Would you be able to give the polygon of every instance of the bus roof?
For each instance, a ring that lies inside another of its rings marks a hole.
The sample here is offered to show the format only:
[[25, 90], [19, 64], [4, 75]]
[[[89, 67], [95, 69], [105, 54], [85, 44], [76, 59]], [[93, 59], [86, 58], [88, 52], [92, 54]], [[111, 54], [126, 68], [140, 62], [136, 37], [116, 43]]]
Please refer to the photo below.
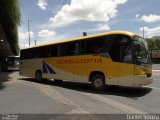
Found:
[[[131, 32], [120, 30], [116, 30], [118, 31], [113, 31], [100, 33], [86, 36], [79, 37], [77, 38], [73, 38], [65, 40], [60, 40], [55, 42], [47, 43], [49, 44], [44, 44], [32, 47], [28, 47], [31, 48], [41, 47], [45, 46], [50, 45], [63, 43], [68, 42], [81, 40], [86, 39], [97, 37], [108, 35], [121, 34], [127, 35], [131, 37], [135, 36], [139, 36], [136, 34]], [[27, 49], [29, 48], [24, 48]]]

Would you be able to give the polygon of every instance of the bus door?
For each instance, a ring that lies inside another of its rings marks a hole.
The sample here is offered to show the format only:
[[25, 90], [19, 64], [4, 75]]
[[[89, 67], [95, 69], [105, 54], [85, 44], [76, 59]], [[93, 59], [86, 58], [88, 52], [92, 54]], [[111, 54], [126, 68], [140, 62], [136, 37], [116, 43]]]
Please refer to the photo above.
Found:
[[112, 85], [118, 85], [118, 76], [119, 78], [118, 74], [118, 70], [119, 58], [119, 53], [117, 39], [116, 40], [117, 36], [118, 35], [110, 35], [106, 37], [106, 41], [107, 40], [105, 45], [104, 48], [105, 50], [107, 47], [107, 51], [109, 55], [109, 57], [110, 57], [112, 61], [111, 63], [106, 65], [108, 71], [109, 71], [108, 75], [109, 79], [107, 80], [107, 84]]
[[134, 81], [134, 69], [133, 54], [132, 42], [130, 38], [126, 36], [121, 36], [117, 38], [121, 39], [119, 41], [118, 50], [119, 48], [119, 58], [118, 71], [119, 77], [118, 84], [121, 86], [132, 86]]

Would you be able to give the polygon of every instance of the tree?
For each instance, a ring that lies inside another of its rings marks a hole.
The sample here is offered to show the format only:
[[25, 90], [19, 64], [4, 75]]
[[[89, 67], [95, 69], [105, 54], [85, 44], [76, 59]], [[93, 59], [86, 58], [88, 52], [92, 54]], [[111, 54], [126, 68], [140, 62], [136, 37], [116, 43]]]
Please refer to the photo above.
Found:
[[148, 38], [146, 39], [148, 43], [149, 47], [149, 50], [160, 50], [160, 36], [152, 36], [154, 37]]
[[18, 26], [20, 25], [21, 19], [21, 15], [19, 5], [19, 0], [0, 0], [0, 23], [2, 26], [7, 36], [6, 35], [8, 42], [9, 42], [11, 47], [14, 54], [18, 55], [19, 50], [18, 39]]

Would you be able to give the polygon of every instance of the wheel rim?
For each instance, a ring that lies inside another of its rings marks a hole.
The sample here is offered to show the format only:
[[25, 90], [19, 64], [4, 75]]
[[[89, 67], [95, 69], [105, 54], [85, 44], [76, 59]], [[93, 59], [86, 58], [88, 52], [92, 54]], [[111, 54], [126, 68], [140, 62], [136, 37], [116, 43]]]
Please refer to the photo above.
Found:
[[101, 87], [103, 84], [102, 79], [98, 79], [100, 78], [94, 80], [94, 86], [97, 88]]

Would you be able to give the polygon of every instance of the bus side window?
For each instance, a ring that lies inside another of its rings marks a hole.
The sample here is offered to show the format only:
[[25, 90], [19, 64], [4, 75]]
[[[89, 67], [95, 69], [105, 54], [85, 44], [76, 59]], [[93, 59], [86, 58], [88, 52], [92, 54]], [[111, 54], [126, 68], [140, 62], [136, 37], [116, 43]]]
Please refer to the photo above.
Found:
[[103, 37], [96, 37], [98, 38], [91, 39], [87, 41], [87, 53], [90, 54], [96, 54], [100, 52], [100, 50], [102, 47], [105, 41], [105, 38]]
[[72, 42], [68, 43], [64, 43], [60, 45], [60, 53], [61, 51], [60, 55], [63, 56], [68, 56], [75, 55], [76, 51], [75, 46], [76, 48], [75, 43], [76, 42]]
[[132, 52], [131, 41], [129, 37], [124, 35], [115, 35], [115, 37], [112, 37], [112, 40], [113, 42], [109, 51], [109, 54], [112, 60], [116, 62], [120, 62], [131, 63], [133, 62], [132, 56]]
[[67, 44], [67, 50], [66, 48], [67, 52], [67, 55], [75, 55], [76, 53], [76, 43], [75, 42], [71, 42]]
[[76, 42], [75, 45], [75, 54], [78, 55], [79, 49], [79, 42]]
[[128, 63], [132, 63], [133, 58], [132, 57], [132, 50], [130, 45], [123, 45], [125, 46], [120, 46], [120, 61], [123, 62]]
[[57, 57], [58, 55], [58, 46], [57, 45], [54, 45], [50, 46], [50, 52], [49, 55], [50, 53], [52, 57]]
[[107, 36], [103, 38], [104, 40], [104, 42], [99, 52], [101, 53], [105, 53], [109, 51], [112, 45], [113, 41], [115, 37], [115, 35], [110, 35], [108, 36]]
[[20, 53], [20, 58], [21, 60], [25, 59], [26, 53], [26, 51], [25, 50], [21, 50]]
[[86, 46], [86, 42], [85, 41], [82, 41], [78, 42], [78, 52], [76, 52], [80, 55], [82, 55], [86, 53], [86, 48], [87, 50]]
[[107, 36], [107, 41], [110, 41], [110, 47], [108, 51], [110, 58], [111, 56], [112, 61], [118, 62], [119, 61], [118, 48], [118, 41], [116, 41], [117, 35], [109, 35], [111, 36]]
[[129, 36], [124, 36], [124, 34], [121, 38], [119, 45], [120, 57], [120, 62], [129, 63], [133, 63], [133, 54], [132, 49], [131, 38], [127, 37]]
[[52, 48], [53, 47], [49, 46], [48, 47], [47, 57], [51, 57], [52, 55]]
[[62, 54], [62, 48], [61, 44], [59, 45], [58, 46], [58, 56], [61, 56]]
[[29, 59], [34, 58], [34, 53], [33, 49], [29, 49], [25, 51], [25, 59]]
[[35, 53], [34, 51], [35, 55], [33, 56], [36, 58], [40, 58], [41, 57], [41, 53], [40, 48], [34, 48]]
[[61, 44], [60, 46], [61, 56], [63, 56], [67, 55], [67, 44]]
[[44, 58], [47, 57], [48, 49], [48, 47], [40, 47], [39, 50], [40, 54], [40, 58]]

